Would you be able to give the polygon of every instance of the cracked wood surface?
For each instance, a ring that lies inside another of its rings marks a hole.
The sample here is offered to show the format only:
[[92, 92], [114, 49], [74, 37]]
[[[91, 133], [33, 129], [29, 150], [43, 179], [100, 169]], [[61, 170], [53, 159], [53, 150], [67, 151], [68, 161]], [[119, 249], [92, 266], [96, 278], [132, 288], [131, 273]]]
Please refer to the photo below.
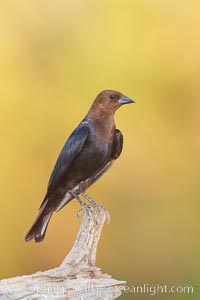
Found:
[[109, 221], [109, 215], [107, 210], [101, 206], [94, 205], [89, 207], [84, 214], [80, 228], [73, 246], [71, 250], [60, 266], [49, 270], [28, 275], [19, 276], [12, 278], [0, 280], [0, 300], [17, 300], [21, 299], [34, 300], [47, 299], [51, 300], [68, 299], [92, 300], [103, 299], [116, 299], [121, 295], [123, 286], [126, 282], [113, 279], [109, 274], [103, 274], [100, 268], [96, 267], [96, 256], [97, 248], [103, 226], [107, 218]]

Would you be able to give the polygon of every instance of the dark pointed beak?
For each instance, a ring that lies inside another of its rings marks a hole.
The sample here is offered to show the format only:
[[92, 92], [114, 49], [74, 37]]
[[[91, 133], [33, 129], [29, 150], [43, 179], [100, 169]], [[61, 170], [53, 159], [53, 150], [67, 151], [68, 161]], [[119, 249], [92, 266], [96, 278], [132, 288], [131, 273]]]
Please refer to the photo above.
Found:
[[134, 101], [128, 97], [124, 95], [119, 101], [119, 104], [123, 105], [121, 104], [126, 104], [135, 103], [135, 101]]

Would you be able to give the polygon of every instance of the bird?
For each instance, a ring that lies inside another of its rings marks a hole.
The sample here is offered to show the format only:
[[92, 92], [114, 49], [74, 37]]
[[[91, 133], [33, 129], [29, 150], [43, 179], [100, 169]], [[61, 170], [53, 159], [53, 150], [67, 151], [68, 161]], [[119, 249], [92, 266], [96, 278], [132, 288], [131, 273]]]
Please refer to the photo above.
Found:
[[135, 101], [121, 93], [114, 90], [104, 90], [97, 95], [84, 119], [80, 123], [68, 138], [61, 151], [56, 162], [49, 180], [45, 196], [40, 206], [38, 214], [33, 224], [25, 237], [25, 241], [29, 241], [33, 239], [37, 242], [41, 242], [45, 236], [46, 230], [53, 212], [57, 212], [61, 209], [73, 199], [76, 198], [85, 209], [88, 205], [80, 198], [80, 194], [92, 204], [97, 204], [92, 198], [85, 193], [87, 189], [107, 171], [112, 165], [115, 160], [120, 156], [123, 145], [123, 136], [120, 130], [115, 127], [114, 115], [117, 109], [126, 104], [134, 103]]

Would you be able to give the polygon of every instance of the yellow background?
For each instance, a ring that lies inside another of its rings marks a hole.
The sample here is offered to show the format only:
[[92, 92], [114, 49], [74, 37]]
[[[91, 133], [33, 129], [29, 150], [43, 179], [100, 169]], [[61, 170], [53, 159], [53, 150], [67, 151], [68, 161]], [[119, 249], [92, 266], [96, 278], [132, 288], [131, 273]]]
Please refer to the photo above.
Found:
[[[86, 113], [97, 93], [104, 89], [116, 89], [136, 100], [136, 104], [122, 107], [116, 114], [116, 123], [124, 135], [124, 147], [122, 155], [109, 172], [87, 192], [98, 202], [107, 207], [111, 215], [111, 224], [105, 225], [98, 251], [97, 265], [117, 279], [127, 280], [129, 285], [144, 284], [161, 284], [194, 285], [195, 295], [181, 295], [181, 299], [199, 299], [200, 271], [200, 198], [200, 178], [199, 174], [200, 162], [199, 114], [200, 106], [200, 2], [195, 0], [187, 1], [130, 0], [76, 1], [53, 0], [43, 1], [7, 0], [0, 3], [0, 97], [1, 147], [0, 164], [1, 168], [0, 195], [1, 199], [0, 236], [1, 251], [0, 262], [0, 277], [4, 278], [51, 268], [60, 264], [72, 245], [79, 226], [79, 221], [76, 216], [79, 206], [76, 200], [52, 218], [44, 242], [39, 244], [24, 242], [24, 236], [32, 223], [45, 193], [49, 176], [58, 154], [66, 139]], [[123, 295], [124, 299], [147, 299], [147, 295], [130, 295]], [[173, 299], [172, 295], [168, 295], [165, 299]]]

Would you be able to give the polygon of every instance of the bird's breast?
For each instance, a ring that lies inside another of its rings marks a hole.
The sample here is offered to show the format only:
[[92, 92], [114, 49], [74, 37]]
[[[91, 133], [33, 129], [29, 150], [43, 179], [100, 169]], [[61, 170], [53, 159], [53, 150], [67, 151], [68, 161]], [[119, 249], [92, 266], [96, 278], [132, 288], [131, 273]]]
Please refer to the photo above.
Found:
[[100, 139], [99, 139], [95, 136], [90, 136], [88, 139], [86, 144], [85, 147], [83, 147], [82, 151], [83, 155], [85, 158], [85, 162], [89, 164], [89, 166], [93, 167], [96, 169], [98, 168], [109, 160], [111, 154], [112, 144], [111, 138], [108, 142], [107, 140], [106, 142]]
[[108, 127], [106, 131], [104, 126], [89, 126], [89, 132], [86, 140], [83, 147], [78, 155], [75, 159], [71, 167], [67, 177], [71, 179], [71, 184], [72, 186], [76, 183], [91, 177], [99, 170], [106, 165], [109, 160], [111, 156], [114, 138], [114, 129], [110, 130]]

